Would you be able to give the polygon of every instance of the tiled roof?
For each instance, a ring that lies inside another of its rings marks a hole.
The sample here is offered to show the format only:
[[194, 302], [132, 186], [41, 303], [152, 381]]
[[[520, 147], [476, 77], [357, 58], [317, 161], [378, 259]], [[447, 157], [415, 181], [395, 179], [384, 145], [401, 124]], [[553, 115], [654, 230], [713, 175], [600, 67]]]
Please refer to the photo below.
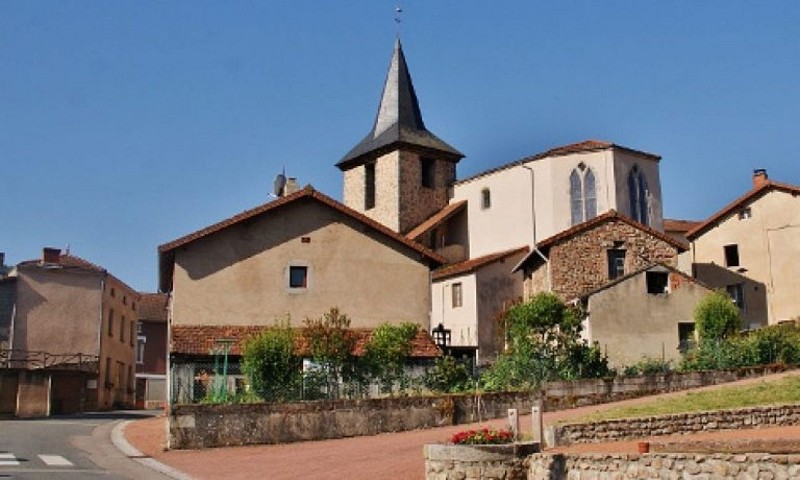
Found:
[[447, 265], [436, 270], [432, 274], [432, 280], [435, 281], [475, 271], [483, 266], [519, 253], [523, 253], [529, 250], [529, 246], [525, 246], [514, 249], [495, 253], [453, 264]]
[[[101, 274], [113, 278], [121, 284], [134, 292], [136, 291], [123, 281], [109, 272], [104, 268], [75, 255], [62, 253], [59, 258], [59, 266], [66, 269], [72, 269]], [[21, 261], [17, 266], [21, 268], [36, 266], [46, 266], [41, 259]]]
[[167, 311], [168, 295], [161, 293], [152, 293], [140, 292], [140, 298], [138, 308], [138, 314], [139, 320], [144, 320], [160, 322], [167, 322]]
[[174, 250], [202, 238], [223, 230], [245, 220], [268, 213], [290, 203], [304, 199], [314, 200], [336, 210], [345, 215], [350, 217], [374, 230], [419, 253], [431, 261], [440, 264], [447, 263], [446, 259], [433, 251], [409, 239], [378, 222], [358, 212], [319, 192], [309, 185], [296, 192], [243, 212], [215, 224], [159, 246], [160, 290], [165, 293], [171, 290], [172, 277], [174, 258]]
[[[672, 245], [680, 252], [688, 250], [688, 245], [678, 240], [630, 218], [614, 210], [609, 210], [603, 214], [587, 221], [574, 226], [537, 243], [538, 249], [543, 250], [603, 223], [614, 220], [621, 221], [633, 227], [643, 231]], [[537, 253], [532, 250], [512, 271], [514, 272], [518, 270], [526, 264]]]
[[462, 210], [467, 204], [466, 199], [458, 202], [448, 205], [438, 212], [433, 215], [409, 232], [407, 233], [406, 237], [415, 241], [420, 237], [434, 228], [438, 226], [458, 212]]
[[463, 184], [488, 175], [533, 161], [545, 158], [563, 156], [572, 154], [604, 150], [609, 149], [614, 149], [640, 156], [646, 157], [655, 161], [659, 161], [661, 157], [654, 154], [633, 149], [605, 141], [597, 140], [588, 140], [580, 142], [552, 148], [544, 152], [532, 155], [479, 173], [459, 181], [455, 184]]
[[664, 219], [663, 221], [664, 231], [667, 232], [686, 233], [704, 222], [698, 221], [687, 220], [671, 219]]
[[795, 195], [800, 195], [800, 187], [788, 184], [767, 180], [766, 182], [744, 194], [714, 214], [705, 221], [689, 231], [686, 235], [689, 240], [693, 240], [710, 228], [714, 226], [720, 221], [740, 208], [770, 191], [776, 190]]
[[[228, 339], [230, 347], [229, 354], [234, 355], [241, 355], [243, 346], [246, 340], [272, 327], [268, 326], [172, 326], [172, 353], [192, 355], [208, 355], [221, 346], [220, 339]], [[426, 330], [420, 329], [412, 342], [411, 358], [438, 358], [443, 354]], [[371, 338], [373, 330], [360, 328], [350, 329], [353, 334], [357, 336], [353, 351], [353, 355], [360, 356], [364, 354], [366, 346]], [[302, 337], [302, 329], [296, 329], [295, 346], [296, 353], [300, 355], [306, 354], [308, 350], [308, 341]]]

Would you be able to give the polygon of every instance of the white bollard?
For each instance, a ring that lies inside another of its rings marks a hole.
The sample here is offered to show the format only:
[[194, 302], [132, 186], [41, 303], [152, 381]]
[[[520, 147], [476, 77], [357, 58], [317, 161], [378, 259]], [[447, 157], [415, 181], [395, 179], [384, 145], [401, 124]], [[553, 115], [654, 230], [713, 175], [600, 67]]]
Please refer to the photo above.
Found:
[[534, 442], [538, 442], [543, 446], [543, 433], [542, 410], [542, 404], [541, 400], [537, 400], [532, 408], [532, 434]]
[[507, 413], [508, 417], [509, 426], [513, 434], [514, 441], [519, 441], [519, 422], [518, 413], [517, 409], [508, 409]]

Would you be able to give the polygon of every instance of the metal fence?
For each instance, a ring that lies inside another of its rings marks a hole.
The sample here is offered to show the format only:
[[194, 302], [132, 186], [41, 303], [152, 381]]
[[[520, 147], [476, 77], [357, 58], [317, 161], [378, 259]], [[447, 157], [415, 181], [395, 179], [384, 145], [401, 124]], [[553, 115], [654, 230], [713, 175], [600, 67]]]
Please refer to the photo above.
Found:
[[96, 355], [92, 355], [80, 353], [60, 354], [52, 354], [48, 352], [40, 351], [31, 351], [15, 349], [0, 349], [0, 368], [42, 369], [59, 370], [67, 370], [80, 371], [90, 373], [97, 373], [99, 366], [99, 357]]

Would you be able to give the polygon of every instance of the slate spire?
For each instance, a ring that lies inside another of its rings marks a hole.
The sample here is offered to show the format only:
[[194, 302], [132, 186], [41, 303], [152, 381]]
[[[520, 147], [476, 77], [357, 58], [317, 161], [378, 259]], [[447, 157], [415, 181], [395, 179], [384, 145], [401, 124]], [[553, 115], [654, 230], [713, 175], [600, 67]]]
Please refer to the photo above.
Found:
[[417, 98], [399, 38], [395, 42], [394, 49], [375, 121], [369, 134], [337, 163], [337, 167], [344, 170], [357, 166], [385, 153], [403, 146], [424, 150], [435, 151], [438, 155], [456, 162], [463, 157], [461, 153], [434, 135], [425, 128]]

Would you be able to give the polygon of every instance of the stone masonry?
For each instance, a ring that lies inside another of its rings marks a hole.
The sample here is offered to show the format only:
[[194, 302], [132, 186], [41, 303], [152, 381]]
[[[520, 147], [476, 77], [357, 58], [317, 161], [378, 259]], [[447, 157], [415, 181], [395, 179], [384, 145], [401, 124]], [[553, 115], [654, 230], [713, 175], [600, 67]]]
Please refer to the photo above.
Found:
[[[616, 218], [611, 219], [562, 240], [552, 246], [549, 253], [551, 278], [553, 291], [564, 300], [568, 301], [609, 282], [609, 271], [607, 251], [611, 249], [625, 250], [624, 273], [632, 272], [657, 262], [673, 267], [677, 267], [678, 247], [642, 229], [637, 228]], [[534, 273], [533, 277], [528, 276], [525, 281], [525, 291], [528, 296], [538, 293], [535, 285], [545, 283], [540, 280], [547, 266], [542, 264]]]

